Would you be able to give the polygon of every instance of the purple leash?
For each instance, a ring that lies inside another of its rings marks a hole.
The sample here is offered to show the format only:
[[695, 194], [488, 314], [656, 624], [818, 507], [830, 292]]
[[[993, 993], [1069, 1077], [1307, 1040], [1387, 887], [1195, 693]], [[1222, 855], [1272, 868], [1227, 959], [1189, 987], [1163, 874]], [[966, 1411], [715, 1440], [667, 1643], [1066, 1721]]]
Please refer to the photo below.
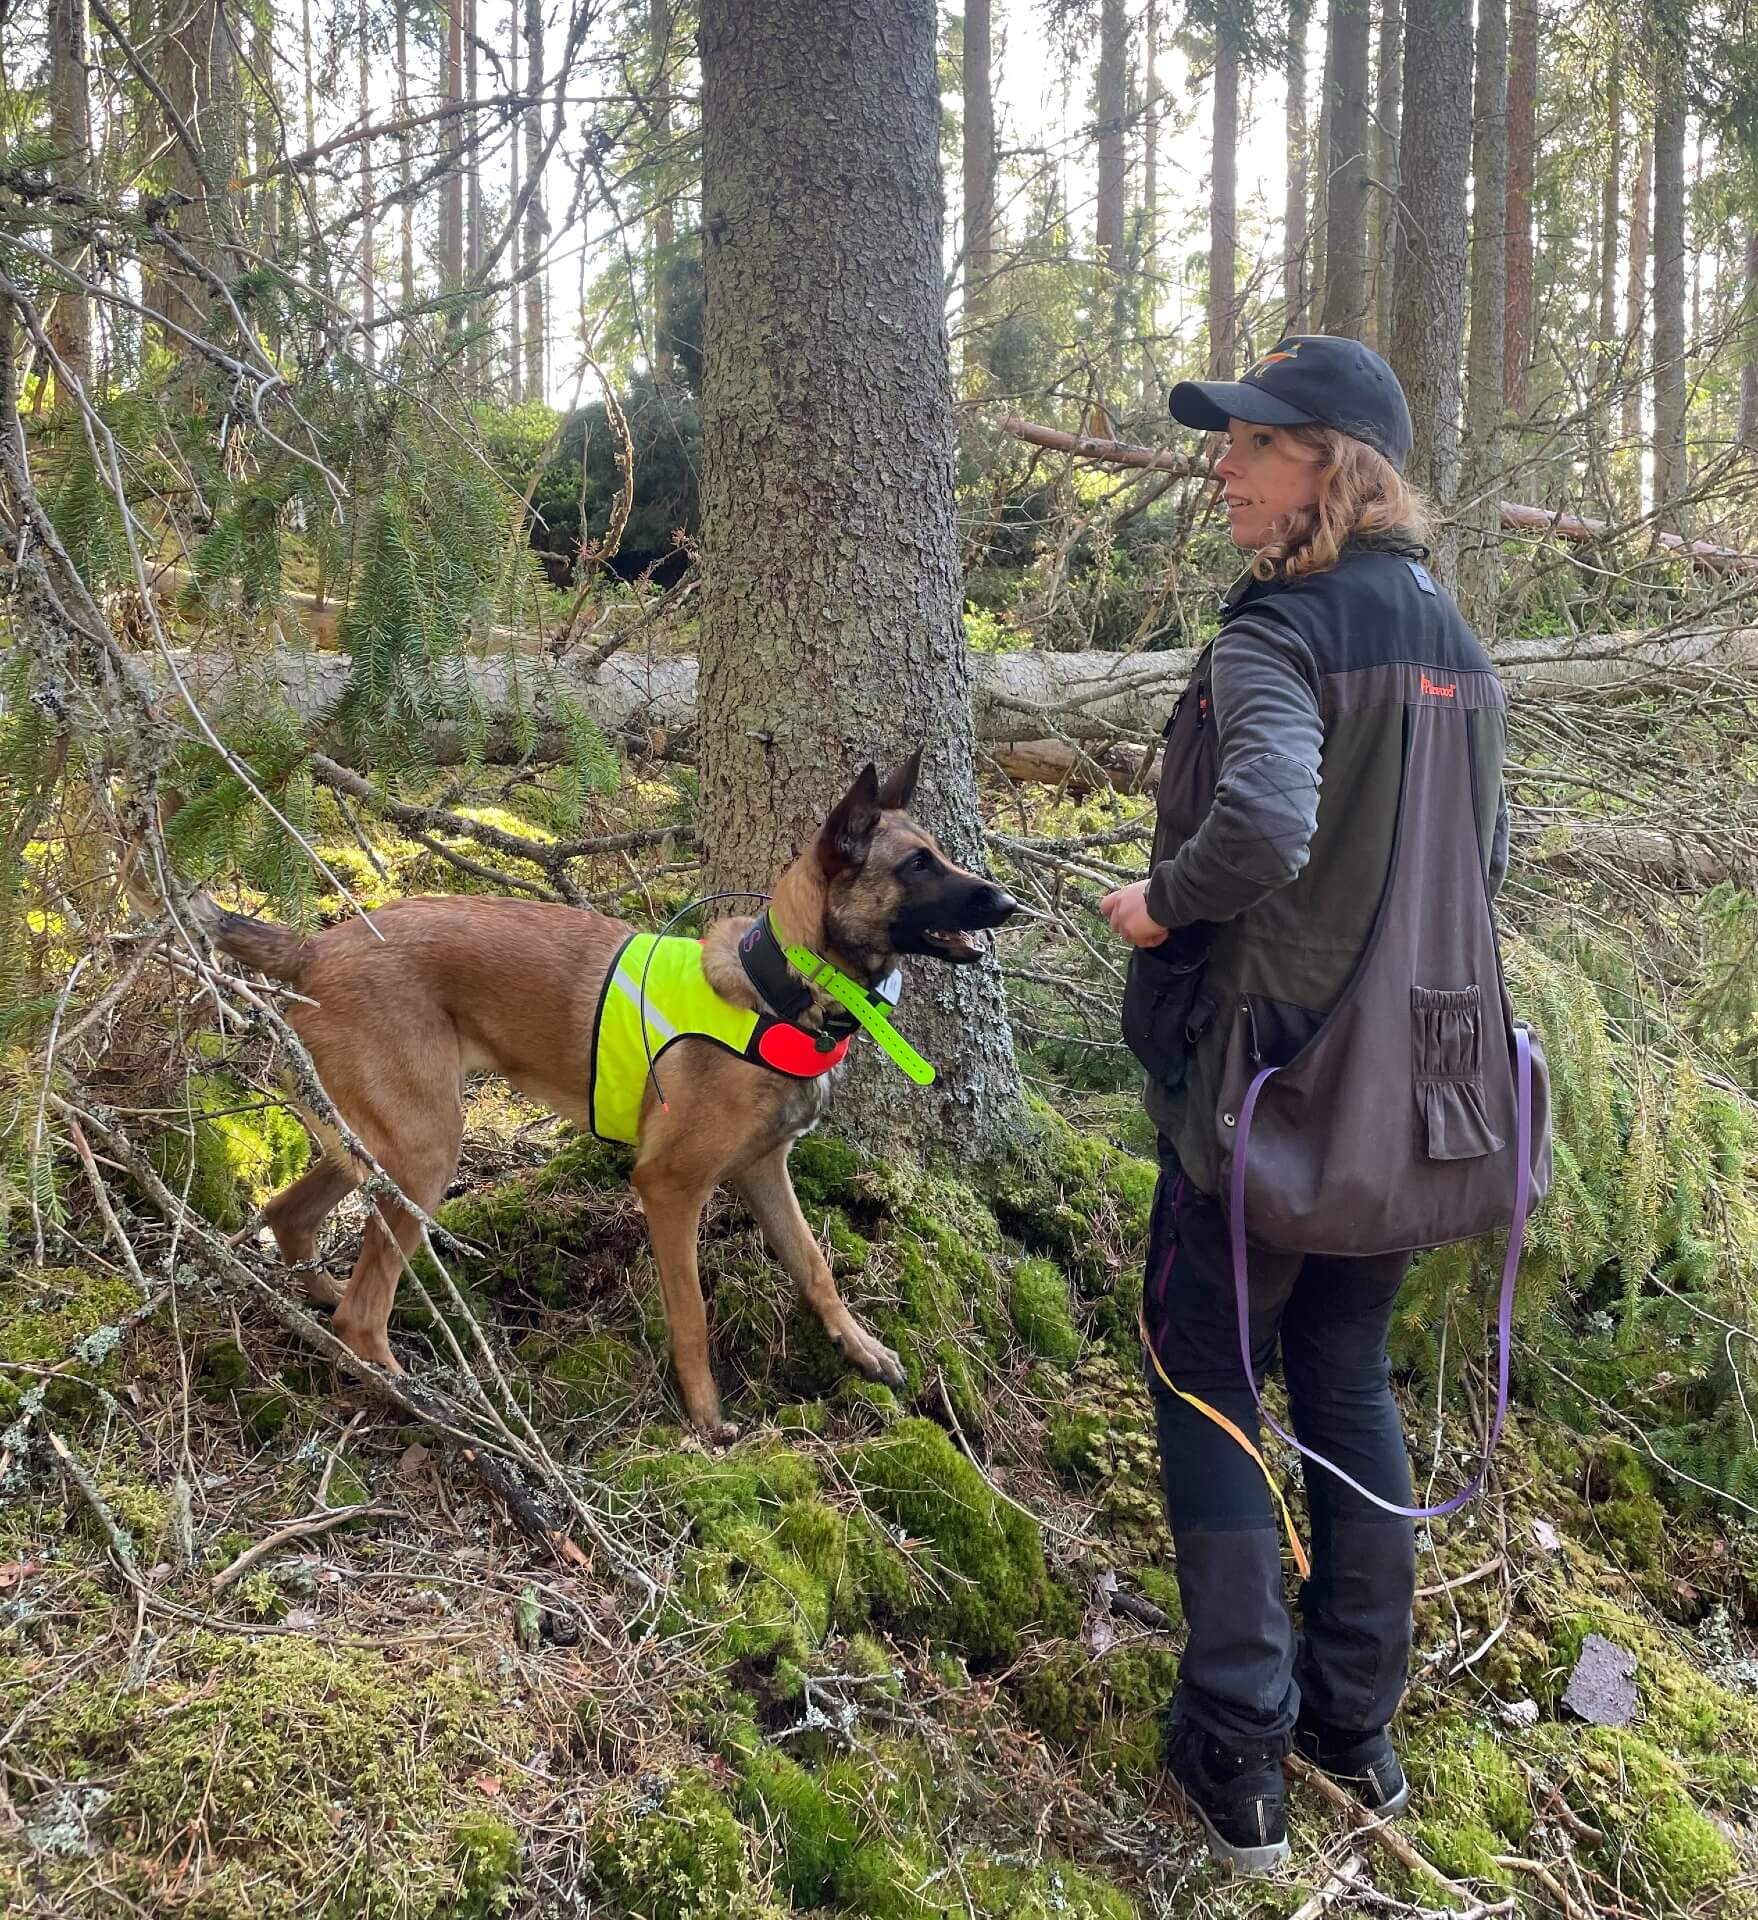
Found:
[[1503, 1272], [1498, 1315], [1498, 1385], [1492, 1425], [1482, 1463], [1468, 1485], [1452, 1499], [1433, 1507], [1403, 1507], [1376, 1495], [1332, 1461], [1303, 1445], [1264, 1409], [1250, 1352], [1248, 1258], [1245, 1224], [1245, 1194], [1249, 1132], [1254, 1108], [1264, 1084], [1279, 1069], [1266, 1066], [1255, 1075], [1241, 1106], [1230, 1186], [1231, 1248], [1241, 1355], [1245, 1376], [1262, 1419], [1278, 1437], [1306, 1459], [1324, 1468], [1382, 1511], [1410, 1519], [1431, 1519], [1455, 1512], [1471, 1500], [1483, 1484], [1508, 1408], [1512, 1310], [1530, 1195], [1531, 1097], [1530, 1037], [1523, 1027], [1517, 1027], [1517, 1169], [1514, 1213]]

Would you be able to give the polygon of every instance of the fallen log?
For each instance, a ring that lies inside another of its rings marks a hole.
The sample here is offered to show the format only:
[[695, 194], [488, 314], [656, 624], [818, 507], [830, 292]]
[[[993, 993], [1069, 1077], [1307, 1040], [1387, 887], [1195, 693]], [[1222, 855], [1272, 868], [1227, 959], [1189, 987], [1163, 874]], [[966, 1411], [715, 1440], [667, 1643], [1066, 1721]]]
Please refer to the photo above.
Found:
[[[1060, 779], [1106, 747], [1119, 771], [1159, 732], [1197, 657], [1194, 648], [1144, 653], [972, 653], [971, 662], [977, 740], [998, 759], [1002, 749], [1037, 769], [1024, 777]], [[464, 656], [459, 676], [488, 726], [482, 753], [491, 762], [552, 760], [564, 754], [565, 731], [556, 718], [558, 696], [578, 702], [608, 735], [629, 740], [650, 755], [687, 751], [695, 720], [696, 661], [691, 655], [645, 656], [630, 648], [594, 666], [575, 658], [556, 663], [504, 652]], [[1496, 652], [1497, 663], [1516, 700], [1589, 695], [1616, 697], [1705, 685], [1758, 669], [1758, 628], [1709, 628], [1667, 636], [1615, 635], [1507, 642]], [[290, 647], [264, 647], [250, 653], [178, 651], [178, 667], [205, 705], [271, 701], [290, 706], [326, 745], [326, 724], [347, 686], [351, 663], [346, 655]], [[465, 759], [470, 743], [463, 725], [434, 721], [424, 746], [435, 765]], [[142, 660], [162, 686], [170, 677], [152, 654]], [[1065, 759], [1053, 752], [1055, 742], [1070, 748]]]

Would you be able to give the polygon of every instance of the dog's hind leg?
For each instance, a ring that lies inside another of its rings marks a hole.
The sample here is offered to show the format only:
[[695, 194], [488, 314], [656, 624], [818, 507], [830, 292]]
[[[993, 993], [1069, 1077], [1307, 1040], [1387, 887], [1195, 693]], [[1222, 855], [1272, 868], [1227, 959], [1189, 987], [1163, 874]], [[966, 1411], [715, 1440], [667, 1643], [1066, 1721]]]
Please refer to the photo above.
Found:
[[865, 1327], [848, 1309], [800, 1208], [787, 1167], [787, 1146], [780, 1147], [743, 1168], [728, 1180], [758, 1224], [771, 1251], [795, 1281], [803, 1300], [817, 1315], [831, 1343], [869, 1379], [902, 1386], [906, 1374], [898, 1356]]
[[331, 1276], [308, 1264], [315, 1259], [319, 1227], [333, 1208], [361, 1183], [361, 1174], [349, 1161], [324, 1153], [305, 1174], [265, 1205], [262, 1218], [273, 1232], [282, 1257], [290, 1265], [307, 1267], [300, 1276], [306, 1297], [313, 1304], [335, 1306], [343, 1296], [341, 1288]]

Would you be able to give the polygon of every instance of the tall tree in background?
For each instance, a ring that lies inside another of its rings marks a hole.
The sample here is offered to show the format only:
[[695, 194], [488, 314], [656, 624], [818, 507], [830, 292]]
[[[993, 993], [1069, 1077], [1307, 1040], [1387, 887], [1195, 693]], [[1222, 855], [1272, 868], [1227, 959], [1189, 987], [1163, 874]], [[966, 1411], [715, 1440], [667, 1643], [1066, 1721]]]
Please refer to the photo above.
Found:
[[1606, 159], [1602, 183], [1599, 240], [1597, 336], [1600, 356], [1595, 371], [1595, 429], [1602, 445], [1609, 446], [1612, 439], [1611, 400], [1619, 361], [1616, 351], [1617, 267], [1621, 202], [1622, 128], [1623, 105], [1621, 28], [1614, 22], [1605, 63], [1605, 111]]
[[1655, 62], [1653, 265], [1653, 371], [1654, 493], [1658, 523], [1667, 530], [1679, 531], [1688, 476], [1686, 449], [1685, 282], [1685, 168], [1686, 109], [1683, 72], [1664, 48]]
[[1098, 127], [1097, 150], [1096, 249], [1106, 277], [1104, 296], [1109, 317], [1106, 332], [1113, 381], [1120, 374], [1127, 312], [1125, 226], [1127, 151], [1125, 132], [1128, 72], [1128, 22], [1125, 0], [1102, 0], [1096, 98]]
[[[50, 130], [55, 152], [54, 177], [58, 185], [77, 195], [87, 187], [92, 166], [87, 41], [86, 0], [50, 0], [48, 13], [49, 47]], [[47, 330], [50, 342], [72, 378], [84, 382], [90, 373], [90, 305], [84, 293], [70, 284], [58, 290]], [[72, 226], [58, 228], [57, 255], [71, 273], [80, 272], [84, 248]]]
[[[471, 110], [467, 121], [473, 135], [467, 148], [465, 190], [466, 207], [465, 276], [473, 289], [478, 285], [485, 250], [480, 141], [476, 133], [478, 123], [475, 107], [479, 97], [479, 48], [477, 0], [462, 0], [464, 21], [465, 97]], [[475, 397], [485, 397], [487, 386], [486, 331], [482, 301], [479, 296], [473, 300], [468, 317], [469, 333], [467, 389]]]
[[[415, 296], [414, 199], [412, 188], [412, 145], [409, 133], [403, 130], [398, 137], [398, 157], [401, 297], [405, 308], [412, 307]], [[408, 80], [408, 15], [410, 0], [395, 0], [395, 48], [398, 118], [405, 122], [410, 114]]]
[[964, 280], [965, 356], [967, 366], [987, 363], [982, 330], [990, 305], [990, 276], [993, 270], [994, 200], [996, 160], [992, 74], [992, 33], [991, 0], [967, 0], [964, 15], [962, 87], [963, 101], [962, 156], [964, 238]]
[[[953, 859], [973, 864], [983, 857], [954, 501], [954, 441], [943, 289], [935, 1], [703, 0], [700, 23], [706, 296], [701, 533], [704, 578], [698, 704], [706, 888], [762, 886], [810, 837], [845, 780], [870, 757], [889, 764], [924, 746], [918, 807]], [[837, 1112], [874, 1151], [897, 1153], [939, 1146], [981, 1156], [999, 1148], [1019, 1119], [1019, 1088], [997, 970], [913, 967], [899, 1022], [941, 1074], [930, 1092], [915, 1089], [871, 1048], [861, 1048]]]
[[[371, 142], [363, 140], [359, 143], [360, 239], [359, 261], [362, 355], [367, 368], [376, 363], [375, 240], [375, 202]], [[357, 50], [357, 98], [361, 127], [371, 125], [369, 34], [369, 10], [365, 0], [360, 0], [356, 24]]]
[[1758, 211], [1747, 217], [1744, 247], [1744, 271], [1742, 293], [1744, 351], [1741, 372], [1737, 438], [1741, 447], [1758, 453]]
[[[180, 328], [199, 332], [206, 326], [215, 280], [230, 281], [241, 263], [228, 189], [240, 158], [239, 88], [232, 11], [237, 0], [195, 0], [166, 27], [159, 54], [167, 107], [172, 118], [171, 185], [188, 200], [177, 213], [177, 232], [196, 265], [166, 264], [162, 280], [166, 317]], [[194, 351], [182, 334], [167, 329], [165, 343], [172, 355], [188, 360]]]
[[1509, 264], [1508, 14], [1506, 0], [1478, 0], [1473, 113], [1471, 267], [1459, 601], [1466, 618], [1485, 639], [1494, 637], [1500, 584], [1501, 486]]
[[[1508, 15], [1508, 47], [1506, 101], [1505, 283], [1506, 301], [1502, 386], [1507, 413], [1523, 418], [1528, 408], [1528, 371], [1531, 363], [1534, 290], [1533, 201], [1537, 154], [1536, 108], [1537, 104], [1538, 0], [1513, 0]], [[1490, 189], [1479, 175], [1474, 189], [1477, 196]], [[1477, 67], [1481, 84], [1484, 64], [1480, 45]]]
[[[663, 281], [675, 239], [674, 200], [668, 186], [661, 184], [654, 194], [651, 239], [652, 263], [649, 279], [652, 291], [648, 324], [654, 373], [663, 384], [671, 382], [674, 372], [674, 357], [663, 315]], [[648, 22], [649, 49], [652, 69], [648, 113], [662, 178], [670, 163], [669, 149], [673, 128], [671, 74], [672, 0], [650, 0]]]
[[1456, 564], [1456, 531], [1450, 527], [1459, 478], [1459, 431], [1467, 269], [1467, 192], [1472, 116], [1472, 26], [1469, 0], [1409, 0], [1406, 10], [1401, 206], [1405, 243], [1394, 293], [1391, 361], [1408, 395], [1415, 432], [1409, 475], [1432, 502], [1439, 517], [1435, 564], [1450, 585]]
[[[461, 286], [464, 276], [464, 208], [463, 147], [465, 119], [457, 110], [462, 100], [462, 13], [464, 0], [447, 0], [444, 63], [444, 99], [452, 111], [447, 121], [446, 149], [447, 163], [441, 202], [441, 277], [444, 288], [451, 293]], [[455, 308], [448, 320], [448, 330], [455, 332], [460, 324]]]
[[[1625, 378], [1622, 437], [1633, 450], [1640, 441], [1642, 425], [1641, 404], [1643, 387], [1644, 341], [1647, 313], [1647, 272], [1652, 222], [1654, 142], [1646, 130], [1639, 141], [1636, 174], [1631, 203], [1624, 313]], [[1631, 505], [1636, 490], [1631, 488]]]
[[1382, 0], [1376, 64], [1376, 99], [1372, 131], [1373, 174], [1378, 186], [1370, 187], [1370, 248], [1373, 296], [1371, 342], [1381, 354], [1388, 350], [1391, 334], [1392, 297], [1401, 232], [1397, 216], [1402, 108], [1403, 0]]
[[1237, 350], [1238, 295], [1237, 284], [1237, 156], [1239, 117], [1240, 48], [1229, 8], [1223, 5], [1216, 13], [1214, 52], [1207, 312], [1209, 343], [1208, 372], [1211, 378], [1228, 378], [1234, 372]]
[[[543, 262], [547, 222], [540, 188], [534, 188], [527, 203], [524, 224], [525, 315], [524, 319], [525, 397], [540, 400], [546, 395], [546, 337]], [[535, 182], [540, 172], [544, 148], [541, 103], [545, 72], [544, 17], [542, 0], [525, 0], [526, 92], [531, 101], [525, 116], [525, 145], [527, 177]]]
[[1153, 343], [1161, 282], [1157, 268], [1159, 237], [1159, 136], [1162, 107], [1157, 66], [1160, 23], [1158, 0], [1147, 0], [1143, 18], [1144, 81], [1142, 92], [1143, 143], [1143, 181], [1138, 254], [1142, 264], [1140, 283], [1140, 329], [1143, 342], [1141, 404], [1144, 413], [1159, 411], [1159, 381]]
[[1333, 32], [1330, 17], [1327, 11], [1324, 61], [1319, 96], [1319, 115], [1312, 143], [1311, 213], [1307, 223], [1309, 237], [1308, 303], [1311, 316], [1323, 311], [1328, 242], [1328, 177], [1330, 153], [1330, 92], [1333, 63]]
[[1322, 331], [1358, 339], [1362, 333], [1368, 302], [1366, 239], [1368, 178], [1367, 147], [1370, 25], [1366, 0], [1332, 0], [1326, 73], [1328, 120], [1326, 265]]
[[1308, 320], [1308, 237], [1307, 200], [1309, 189], [1310, 154], [1306, 90], [1306, 36], [1312, 0], [1291, 0], [1284, 70], [1285, 92], [1285, 156], [1286, 172], [1283, 251], [1284, 333], [1305, 332]]
[[[515, 233], [508, 256], [514, 270], [507, 298], [508, 352], [508, 392], [513, 405], [519, 405], [524, 397], [524, 367], [521, 332], [521, 291], [516, 272], [520, 256], [519, 240]], [[508, 61], [509, 91], [519, 93], [523, 30], [521, 0], [508, 0]], [[521, 182], [521, 143], [518, 136], [519, 121], [511, 121], [508, 140], [508, 205], [511, 210], [516, 204]]]

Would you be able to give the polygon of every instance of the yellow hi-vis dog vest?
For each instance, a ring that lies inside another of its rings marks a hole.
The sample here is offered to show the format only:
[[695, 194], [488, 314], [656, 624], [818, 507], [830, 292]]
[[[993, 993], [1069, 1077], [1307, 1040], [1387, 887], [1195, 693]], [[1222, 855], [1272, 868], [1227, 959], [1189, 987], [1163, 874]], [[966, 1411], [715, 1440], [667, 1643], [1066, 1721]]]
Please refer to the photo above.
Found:
[[798, 1026], [731, 1003], [716, 993], [704, 975], [702, 943], [693, 937], [636, 934], [617, 951], [601, 988], [593, 1030], [590, 1105], [591, 1128], [599, 1138], [635, 1144], [650, 1069], [677, 1040], [705, 1038], [735, 1054], [791, 1078], [818, 1077], [840, 1063], [847, 1051], [847, 1038], [820, 1052], [817, 1037]]

